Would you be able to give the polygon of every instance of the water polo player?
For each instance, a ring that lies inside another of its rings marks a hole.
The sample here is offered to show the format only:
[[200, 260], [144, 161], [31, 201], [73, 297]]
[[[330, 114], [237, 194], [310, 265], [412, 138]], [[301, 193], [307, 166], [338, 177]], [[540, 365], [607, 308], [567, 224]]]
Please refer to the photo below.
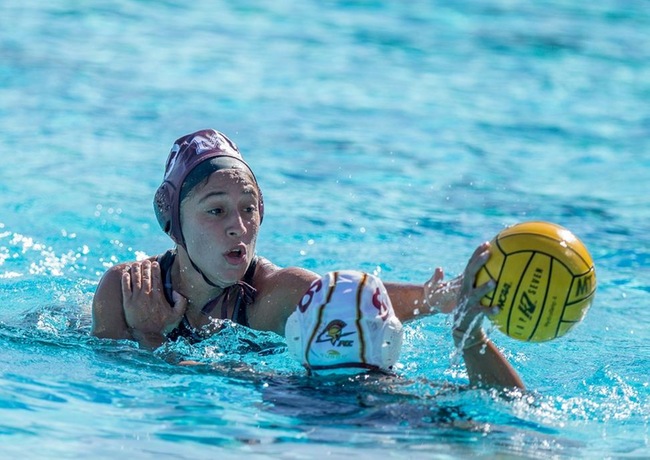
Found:
[[[184, 337], [193, 342], [205, 339], [217, 331], [222, 320], [230, 320], [254, 329], [284, 334], [287, 320], [319, 275], [298, 267], [280, 268], [256, 253], [256, 242], [264, 211], [263, 197], [255, 176], [233, 142], [216, 130], [202, 130], [182, 137], [175, 142], [168, 157], [163, 181], [155, 194], [154, 207], [160, 226], [173, 240], [175, 247], [163, 254], [140, 261], [117, 264], [109, 269], [101, 279], [93, 300], [93, 335], [104, 338], [135, 340], [146, 348], [156, 348], [168, 340]], [[522, 386], [521, 381], [500, 352], [486, 338], [477, 319], [486, 313], [478, 301], [494, 287], [491, 282], [474, 288], [472, 280], [489, 255], [489, 245], [485, 242], [473, 253], [462, 276], [444, 283], [442, 269], [437, 269], [430, 280], [423, 284], [389, 283], [385, 285], [397, 318], [402, 322], [436, 312], [455, 313], [454, 341], [461, 345], [471, 382], [507, 387]]]

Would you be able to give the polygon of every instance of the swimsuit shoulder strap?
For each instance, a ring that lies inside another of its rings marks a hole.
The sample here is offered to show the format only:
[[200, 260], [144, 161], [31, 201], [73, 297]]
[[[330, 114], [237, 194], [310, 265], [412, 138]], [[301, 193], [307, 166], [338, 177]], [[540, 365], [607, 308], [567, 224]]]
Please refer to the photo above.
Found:
[[164, 294], [166, 299], [170, 305], [174, 306], [173, 295], [173, 288], [171, 276], [171, 268], [175, 259], [176, 255], [176, 250], [167, 250], [163, 255], [158, 256], [157, 260], [160, 266], [161, 272], [161, 277], [163, 281], [164, 287]]
[[252, 284], [252, 281], [255, 273], [256, 267], [258, 260], [258, 256], [255, 256], [251, 262], [245, 274], [244, 273], [243, 281], [249, 284]]
[[251, 262], [242, 280], [243, 282], [243, 287], [240, 291], [235, 304], [232, 319], [237, 323], [250, 328], [247, 315], [247, 307], [254, 302], [257, 291], [252, 285], [258, 259], [256, 255]]

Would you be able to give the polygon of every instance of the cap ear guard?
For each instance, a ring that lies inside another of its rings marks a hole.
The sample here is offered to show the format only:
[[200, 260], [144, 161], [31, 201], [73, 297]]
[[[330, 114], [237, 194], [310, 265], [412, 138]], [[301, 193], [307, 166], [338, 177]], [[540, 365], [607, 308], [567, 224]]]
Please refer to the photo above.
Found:
[[166, 181], [160, 185], [155, 194], [154, 201], [154, 211], [158, 222], [163, 231], [167, 234], [177, 243], [172, 227], [173, 218], [172, 220], [173, 204], [173, 197], [177, 194], [175, 194], [173, 185]]

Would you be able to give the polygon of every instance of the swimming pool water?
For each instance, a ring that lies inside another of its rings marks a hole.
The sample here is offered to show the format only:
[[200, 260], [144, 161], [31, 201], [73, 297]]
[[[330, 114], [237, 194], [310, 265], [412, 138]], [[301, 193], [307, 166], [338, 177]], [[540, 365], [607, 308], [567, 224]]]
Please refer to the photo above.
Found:
[[[650, 5], [645, 1], [570, 2], [561, 0], [444, 2], [340, 1], [147, 2], [136, 0], [43, 3], [31, 0], [9, 0], [0, 5], [0, 340], [0, 454], [25, 458], [152, 458], [311, 458], [318, 456], [370, 458], [650, 458], [649, 434], [650, 404], [650, 198]], [[365, 269], [389, 280], [422, 282], [440, 265], [450, 277], [461, 272], [474, 247], [511, 223], [538, 218], [570, 228], [587, 244], [595, 260], [599, 283], [596, 299], [585, 321], [563, 338], [542, 344], [521, 343], [490, 331], [530, 389], [523, 395], [464, 389], [466, 375], [454, 361], [447, 318], [436, 316], [409, 323], [397, 377], [364, 376], [334, 381], [309, 379], [287, 355], [281, 336], [233, 328], [199, 346], [146, 352], [129, 342], [100, 341], [89, 336], [91, 299], [100, 276], [112, 264], [163, 252], [171, 243], [156, 225], [151, 202], [171, 142], [183, 133], [214, 126], [234, 139], [256, 172], [265, 196], [267, 213], [258, 244], [259, 253], [282, 265], [299, 265], [320, 273], [339, 268]], [[207, 367], [180, 367], [167, 361], [172, 354], [209, 363]]]

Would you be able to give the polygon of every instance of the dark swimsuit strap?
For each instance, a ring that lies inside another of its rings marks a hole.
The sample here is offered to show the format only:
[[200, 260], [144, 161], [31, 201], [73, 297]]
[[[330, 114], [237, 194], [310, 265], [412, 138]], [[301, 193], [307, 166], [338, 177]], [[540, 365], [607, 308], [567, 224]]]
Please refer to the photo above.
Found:
[[163, 255], [158, 257], [158, 261], [163, 279], [164, 286], [164, 294], [166, 299], [172, 307], [174, 305], [173, 294], [173, 288], [171, 276], [171, 268], [176, 255], [175, 251], [171, 250], [167, 250]]
[[[241, 325], [249, 327], [246, 308], [254, 302], [257, 290], [251, 285], [258, 260], [256, 255], [251, 262], [242, 280], [226, 288], [217, 296], [209, 301], [201, 310], [202, 314], [208, 316], [221, 301], [220, 319], [227, 319], [227, 312], [229, 305], [234, 304], [231, 320]], [[164, 294], [170, 305], [174, 306], [173, 295], [173, 287], [171, 277], [171, 267], [176, 255], [175, 251], [169, 250], [158, 259], [164, 279]], [[173, 340], [179, 337], [186, 337], [193, 343], [204, 340], [190, 324], [185, 314], [178, 327], [168, 335], [168, 339]]]

